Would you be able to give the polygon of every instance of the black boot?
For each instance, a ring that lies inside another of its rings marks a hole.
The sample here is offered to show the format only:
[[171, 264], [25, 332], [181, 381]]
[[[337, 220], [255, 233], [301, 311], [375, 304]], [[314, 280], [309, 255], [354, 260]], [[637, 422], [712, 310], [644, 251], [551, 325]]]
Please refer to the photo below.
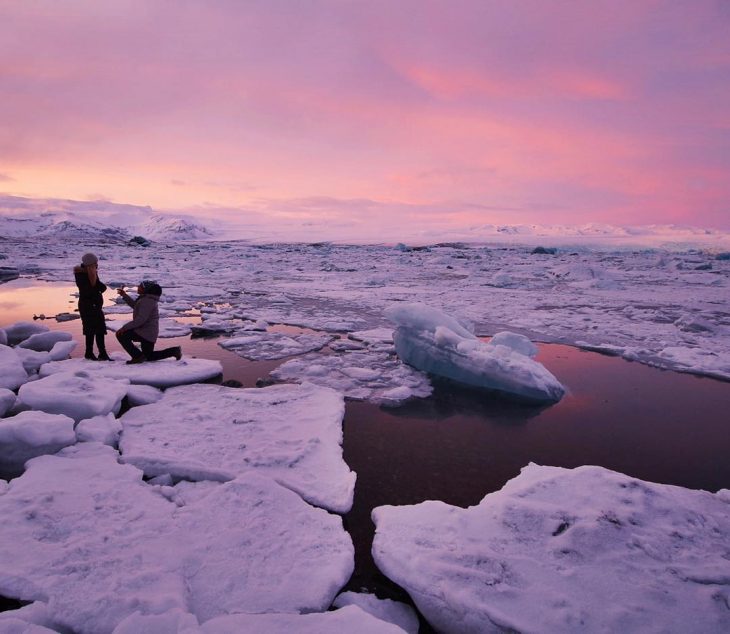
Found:
[[93, 352], [94, 334], [86, 334], [85, 337], [86, 350], [85, 355], [85, 359], [96, 361], [97, 359]]
[[96, 361], [99, 359], [94, 355], [93, 351], [87, 350], [84, 358], [89, 360]]

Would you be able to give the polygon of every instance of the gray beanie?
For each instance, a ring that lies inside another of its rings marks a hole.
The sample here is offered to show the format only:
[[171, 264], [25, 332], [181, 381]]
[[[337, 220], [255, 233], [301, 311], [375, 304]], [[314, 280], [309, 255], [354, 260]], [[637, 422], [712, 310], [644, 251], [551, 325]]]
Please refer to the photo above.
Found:
[[86, 266], [92, 265], [98, 263], [98, 259], [97, 256], [92, 253], [87, 253], [82, 256], [82, 263]]

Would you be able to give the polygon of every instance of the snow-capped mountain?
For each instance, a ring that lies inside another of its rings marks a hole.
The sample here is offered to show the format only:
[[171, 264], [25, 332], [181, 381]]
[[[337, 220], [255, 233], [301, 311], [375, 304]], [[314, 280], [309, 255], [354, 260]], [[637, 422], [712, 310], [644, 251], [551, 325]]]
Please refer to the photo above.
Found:
[[153, 214], [147, 221], [129, 228], [136, 234], [152, 240], [160, 240], [164, 241], [173, 240], [190, 240], [211, 238], [212, 234], [210, 230], [202, 224], [190, 221], [179, 217], [169, 216], [161, 214]]
[[152, 215], [144, 222], [127, 226], [120, 226], [104, 220], [97, 220], [90, 218], [85, 214], [79, 214], [71, 212], [46, 212], [34, 216], [18, 217], [11, 217], [0, 215], [0, 236], [8, 238], [52, 238], [75, 241], [89, 240], [118, 241], [126, 242], [133, 236], [142, 236], [150, 240], [162, 242], [211, 238], [210, 232], [203, 224], [194, 223], [182, 218], [157, 214]]

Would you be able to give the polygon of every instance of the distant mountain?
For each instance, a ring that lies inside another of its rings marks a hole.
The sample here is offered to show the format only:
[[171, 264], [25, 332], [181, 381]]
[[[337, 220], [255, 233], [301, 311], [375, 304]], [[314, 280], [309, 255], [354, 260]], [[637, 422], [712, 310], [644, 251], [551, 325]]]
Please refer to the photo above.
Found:
[[203, 225], [182, 218], [160, 214], [153, 214], [147, 221], [129, 228], [134, 233], [152, 240], [170, 241], [171, 240], [189, 240], [208, 239], [212, 237], [211, 231]]
[[142, 236], [150, 240], [163, 242], [211, 238], [211, 234], [208, 228], [201, 224], [177, 217], [154, 213], [143, 222], [127, 226], [112, 224], [107, 221], [90, 218], [87, 213], [64, 212], [43, 212], [37, 215], [20, 217], [11, 217], [0, 215], [0, 236], [11, 238], [33, 238], [37, 237], [52, 238], [75, 241], [94, 240], [125, 242], [134, 236]]

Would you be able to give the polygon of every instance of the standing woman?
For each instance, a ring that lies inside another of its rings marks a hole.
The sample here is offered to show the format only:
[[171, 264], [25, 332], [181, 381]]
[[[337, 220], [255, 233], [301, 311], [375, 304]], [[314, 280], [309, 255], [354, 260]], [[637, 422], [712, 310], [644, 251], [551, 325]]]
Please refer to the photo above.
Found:
[[[104, 314], [102, 310], [103, 302], [102, 293], [107, 290], [107, 286], [98, 279], [98, 258], [92, 253], [86, 253], [82, 258], [82, 265], [74, 267], [74, 272], [76, 284], [79, 290], [79, 296], [78, 307], [82, 322], [86, 348], [85, 359], [111, 361], [106, 351], [104, 338], [107, 333]], [[99, 355], [95, 356], [93, 352], [93, 345], [95, 339]]]

